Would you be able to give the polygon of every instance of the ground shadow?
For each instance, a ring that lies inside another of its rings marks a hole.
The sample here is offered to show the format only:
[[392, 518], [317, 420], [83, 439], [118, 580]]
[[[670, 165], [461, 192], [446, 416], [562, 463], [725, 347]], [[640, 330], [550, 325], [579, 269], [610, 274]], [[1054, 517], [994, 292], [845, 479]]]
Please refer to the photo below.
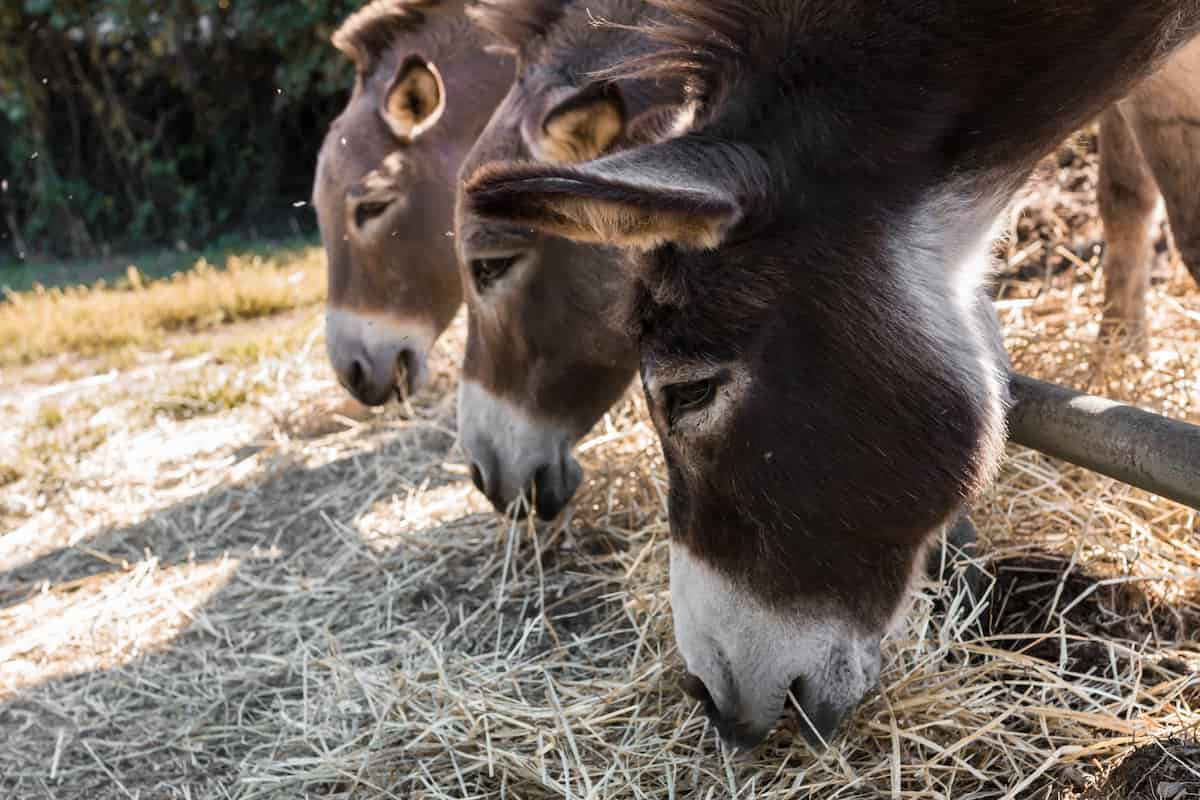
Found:
[[[1200, 665], [1200, 598], [1192, 594], [1166, 602], [1144, 590], [1144, 582], [1115, 580], [1093, 573], [1063, 554], [1044, 550], [1026, 550], [1018, 554], [1002, 554], [990, 560], [987, 571], [995, 578], [990, 592], [987, 625], [990, 640], [997, 645], [1057, 665], [1072, 673], [1086, 674], [1119, 669], [1128, 656], [1107, 646], [1111, 642], [1120, 642], [1140, 648], [1150, 643], [1172, 642], [1193, 650]], [[1170, 677], [1191, 672], [1194, 668], [1173, 658], [1148, 666]]]
[[[496, 643], [456, 639], [456, 625], [487, 607], [499, 618], [497, 638], [522, 634], [522, 620], [543, 615], [556, 622], [560, 636], [590, 625], [573, 607], [540, 607], [514, 591], [505, 597], [498, 585], [536, 557], [548, 591], [567, 582], [589, 583], [588, 593], [611, 591], [583, 561], [591, 556], [585, 548], [570, 556], [533, 550], [526, 540], [509, 547], [510, 524], [491, 514], [473, 514], [399, 532], [385, 547], [365, 541], [355, 524], [374, 503], [403, 495], [417, 483], [425, 493], [466, 480], [442, 465], [457, 460], [453, 434], [433, 426], [417, 426], [371, 450], [315, 467], [292, 463], [161, 510], [138, 524], [103, 531], [78, 547], [59, 549], [0, 576], [0, 610], [16, 610], [47, 591], [67, 598], [111, 574], [132, 576], [151, 558], [157, 562], [149, 581], [177, 566], [235, 562], [226, 582], [187, 614], [189, 625], [158, 648], [100, 670], [86, 669], [22, 688], [0, 702], [0, 797], [233, 796], [254, 776], [254, 765], [279, 755], [278, 738], [299, 724], [307, 725], [333, 747], [358, 735], [381, 711], [365, 707], [379, 694], [355, 688], [355, 684], [387, 687], [418, 649], [436, 637], [442, 647], [465, 658]], [[120, 598], [104, 597], [97, 614], [139, 614], [137, 607], [120, 608]], [[294, 720], [285, 709], [311, 707], [328, 715], [324, 720]], [[327, 702], [307, 702], [319, 691]]]

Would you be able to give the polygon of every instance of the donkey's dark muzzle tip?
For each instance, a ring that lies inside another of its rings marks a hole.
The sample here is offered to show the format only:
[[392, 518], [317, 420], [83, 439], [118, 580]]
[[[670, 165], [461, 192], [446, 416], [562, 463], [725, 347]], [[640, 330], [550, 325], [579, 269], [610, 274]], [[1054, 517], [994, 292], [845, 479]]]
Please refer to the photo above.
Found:
[[524, 494], [522, 494], [516, 502], [506, 504], [501, 500], [497, 498], [489, 498], [496, 512], [510, 519], [521, 521], [527, 519], [530, 513], [530, 506]]
[[551, 520], [557, 517], [573, 498], [582, 480], [582, 469], [576, 460], [566, 453], [555, 469], [545, 466], [536, 470], [533, 481], [534, 499], [534, 509], [538, 517], [543, 520]]
[[[810, 748], [819, 752], [826, 749], [852, 708], [840, 709], [828, 702], [819, 700], [805, 693], [805, 682], [803, 678], [795, 678], [790, 687], [790, 696], [784, 711], [790, 710], [796, 714], [798, 729]], [[803, 712], [797, 709], [790, 698], [795, 698]]]
[[331, 356], [333, 367], [340, 383], [357, 401], [367, 406], [381, 406], [387, 404], [394, 396], [402, 401], [416, 392], [422, 372], [422, 360], [418, 353], [407, 347], [400, 348], [393, 357], [388, 353], [370, 352], [360, 347], [342, 348], [351, 352], [340, 352]]
[[769, 732], [769, 728], [765, 730], [752, 730], [746, 725], [723, 715], [702, 680], [693, 674], [688, 672], [679, 684], [680, 688], [686, 695], [702, 704], [704, 714], [717, 732], [722, 742], [727, 749], [743, 755], [749, 754], [764, 740]]

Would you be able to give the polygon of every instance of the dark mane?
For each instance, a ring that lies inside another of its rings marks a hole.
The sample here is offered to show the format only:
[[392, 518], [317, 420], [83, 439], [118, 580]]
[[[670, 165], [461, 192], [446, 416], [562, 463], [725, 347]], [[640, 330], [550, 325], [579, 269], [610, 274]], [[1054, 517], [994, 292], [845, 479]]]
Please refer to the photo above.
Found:
[[480, 0], [466, 11], [475, 24], [495, 38], [507, 49], [514, 53], [522, 52], [531, 42], [541, 39], [563, 15], [571, 0]]
[[389, 47], [397, 34], [417, 30], [425, 23], [427, 9], [440, 5], [440, 0], [374, 0], [349, 16], [331, 37], [332, 44], [354, 62], [359, 73], [369, 72], [376, 62]]
[[703, 115], [709, 115], [755, 54], [769, 54], [772, 50], [762, 40], [770, 34], [763, 21], [770, 20], [772, 30], [786, 29], [784, 18], [789, 12], [787, 5], [766, 0], [647, 0], [648, 4], [667, 13], [668, 20], [641, 25], [641, 30], [656, 46], [653, 53], [630, 61], [613, 72], [613, 76], [642, 77], [675, 76], [685, 80], [693, 97], [699, 100]]

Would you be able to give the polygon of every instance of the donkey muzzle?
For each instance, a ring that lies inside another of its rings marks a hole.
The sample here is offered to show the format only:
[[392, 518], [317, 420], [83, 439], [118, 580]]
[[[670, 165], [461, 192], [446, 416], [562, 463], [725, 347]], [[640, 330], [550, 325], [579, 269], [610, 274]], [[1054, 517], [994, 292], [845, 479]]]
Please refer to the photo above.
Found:
[[498, 511], [520, 517], [532, 511], [544, 520], [556, 517], [571, 500], [582, 480], [582, 468], [570, 452], [575, 440], [567, 431], [551, 422], [539, 420], [512, 402], [467, 379], [460, 384], [459, 405], [459, 434], [475, 487], [484, 494]]

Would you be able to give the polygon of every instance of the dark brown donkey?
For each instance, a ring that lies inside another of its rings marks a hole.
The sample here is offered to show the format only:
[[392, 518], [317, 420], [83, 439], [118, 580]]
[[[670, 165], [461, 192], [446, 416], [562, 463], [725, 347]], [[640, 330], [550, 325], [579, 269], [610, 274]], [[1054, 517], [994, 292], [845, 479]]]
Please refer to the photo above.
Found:
[[[456, 220], [464, 293], [470, 314], [459, 402], [459, 430], [475, 484], [502, 511], [524, 494], [541, 518], [554, 518], [575, 492], [582, 471], [570, 451], [574, 444], [622, 394], [637, 370], [635, 344], [614, 308], [626, 280], [615, 267], [621, 255], [615, 248], [582, 244], [481, 217], [460, 206]], [[467, 176], [483, 163], [503, 160], [540, 161], [558, 164], [580, 162], [629, 147], [633, 137], [649, 134], [684, 98], [679, 80], [602, 80], [594, 74], [646, 53], [647, 40], [630, 29], [648, 20], [648, 6], [634, 0], [594, 0], [572, 3], [552, 3], [535, 0], [496, 0], [482, 3], [470, 12], [481, 25], [511, 46], [518, 58], [518, 78], [462, 165]]]
[[1043, 153], [1120, 97], [1193, 37], [1200, 21], [1196, 0], [1064, 0], [1055, 3], [1003, 0], [654, 0], [681, 18], [646, 35], [675, 49], [634, 66], [644, 75], [686, 74], [695, 90], [694, 119], [680, 119], [681, 135], [577, 165], [502, 163], [477, 170], [466, 188], [465, 206], [483, 216], [572, 238], [627, 247], [642, 381], [665, 454], [670, 482], [671, 592], [677, 642], [692, 679], [727, 742], [750, 747], [767, 735], [793, 691], [816, 740], [826, 740], [878, 679], [880, 640], [900, 611], [926, 542], [989, 482], [1002, 455], [1006, 393], [1004, 357], [995, 345], [996, 319], [980, 288], [990, 272], [990, 234], [998, 215]]
[[512, 66], [507, 56], [485, 52], [486, 37], [466, 19], [463, 2], [430, 2], [426, 0], [376, 0], [352, 15], [335, 34], [332, 41], [357, 67], [356, 83], [347, 107], [332, 125], [319, 153], [313, 199], [328, 260], [329, 298], [326, 339], [330, 358], [341, 383], [364, 404], [383, 404], [397, 391], [414, 391], [422, 377], [429, 348], [448, 325], [462, 300], [451, 231], [458, 166], [509, 84]]

